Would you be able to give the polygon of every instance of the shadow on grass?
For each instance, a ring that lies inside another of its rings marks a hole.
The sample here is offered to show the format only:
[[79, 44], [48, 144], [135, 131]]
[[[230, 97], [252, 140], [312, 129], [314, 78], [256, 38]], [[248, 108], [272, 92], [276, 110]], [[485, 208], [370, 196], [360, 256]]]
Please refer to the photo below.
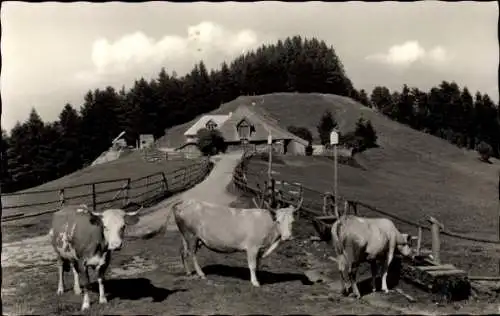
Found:
[[[261, 270], [257, 272], [257, 278], [261, 284], [271, 284], [287, 282], [294, 281], [301, 281], [305, 285], [312, 285], [313, 283], [308, 280], [304, 274], [292, 273], [275, 273]], [[206, 275], [217, 275], [219, 276], [235, 278], [248, 281], [250, 280], [250, 273], [248, 268], [244, 267], [233, 267], [225, 265], [217, 264], [202, 267]]]
[[[116, 298], [131, 300], [138, 300], [144, 298], [151, 297], [154, 302], [162, 302], [170, 295], [177, 292], [183, 292], [187, 289], [177, 289], [171, 290], [154, 286], [148, 279], [142, 278], [123, 278], [121, 279], [113, 279], [105, 281], [105, 289], [108, 300]], [[98, 287], [97, 282], [92, 285], [92, 291], [98, 291]]]

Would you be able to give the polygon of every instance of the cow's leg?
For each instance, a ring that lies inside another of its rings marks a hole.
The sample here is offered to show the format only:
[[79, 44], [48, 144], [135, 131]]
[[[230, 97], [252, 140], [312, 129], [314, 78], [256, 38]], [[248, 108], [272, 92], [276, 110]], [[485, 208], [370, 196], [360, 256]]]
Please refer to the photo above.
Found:
[[260, 286], [259, 282], [257, 279], [256, 275], [256, 271], [258, 259], [259, 249], [254, 249], [252, 248], [247, 250], [247, 257], [248, 265], [250, 272], [250, 276], [252, 285], [256, 287]]
[[68, 263], [71, 265], [71, 269], [73, 274], [74, 283], [73, 281], [73, 290], [76, 295], [80, 295], [82, 291], [81, 288], [80, 284], [79, 273], [82, 271], [79, 269], [78, 262], [76, 261], [72, 261]]
[[377, 268], [377, 264], [376, 260], [371, 260], [370, 262], [372, 278], [372, 292], [376, 292], [376, 286]]
[[99, 289], [99, 303], [102, 304], [107, 303], [106, 294], [105, 296], [104, 279], [105, 273], [110, 261], [110, 255], [109, 251], [106, 255], [106, 259], [104, 264], [97, 266], [98, 281]]
[[60, 257], [59, 256], [57, 260], [58, 270], [58, 282], [57, 295], [62, 295], [64, 291], [64, 281], [63, 277], [64, 269], [64, 260]]
[[80, 280], [81, 285], [83, 288], [83, 300], [81, 310], [83, 311], [89, 309], [90, 305], [89, 293], [90, 285], [89, 279], [88, 268], [84, 263], [80, 261], [78, 264], [78, 269], [80, 273], [79, 274], [81, 279]]
[[[194, 268], [198, 276], [202, 279], [206, 279], [206, 277], [204, 273], [200, 267], [197, 260], [194, 249], [196, 248], [199, 241], [199, 239], [195, 237], [194, 237], [189, 241], [185, 238], [184, 234], [182, 234], [183, 238], [183, 244], [185, 253], [187, 252], [191, 256]], [[188, 272], [188, 269], [186, 263], [184, 266], [188, 275], [190, 275], [191, 271]]]
[[186, 258], [188, 254], [188, 244], [183, 232], [181, 232], [181, 236], [182, 244], [180, 250], [180, 254], [182, 263], [186, 273], [186, 275], [190, 276], [192, 271], [189, 269], [188, 264], [186, 260]]
[[357, 284], [358, 264], [356, 263], [357, 264], [353, 264], [350, 273], [349, 271], [349, 276], [351, 283], [352, 288], [354, 296], [359, 299], [361, 296]]
[[387, 293], [389, 292], [387, 284], [387, 276], [389, 268], [390, 263], [391, 264], [393, 257], [393, 253], [394, 249], [392, 246], [388, 251], [386, 259], [384, 262], [382, 269], [382, 291], [385, 291], [383, 292]]
[[[196, 272], [200, 278], [205, 279], [206, 279], [206, 277], [204, 273], [200, 267], [198, 263], [196, 255], [192, 249], [193, 248], [189, 248], [190, 252], [190, 254], [192, 257], [193, 264], [196, 271]], [[195, 243], [197, 243], [197, 240], [195, 240]]]

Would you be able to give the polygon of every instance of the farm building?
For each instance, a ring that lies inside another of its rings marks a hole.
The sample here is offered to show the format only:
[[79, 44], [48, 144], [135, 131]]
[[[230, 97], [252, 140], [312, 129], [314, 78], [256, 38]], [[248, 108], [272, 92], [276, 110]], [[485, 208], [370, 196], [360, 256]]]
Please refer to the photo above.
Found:
[[[224, 138], [228, 147], [228, 151], [237, 150], [244, 146], [251, 146], [256, 149], [266, 148], [268, 135], [271, 133], [273, 140], [273, 147], [276, 152], [305, 155], [305, 148], [309, 145], [307, 141], [289, 132], [280, 126], [278, 121], [271, 117], [269, 113], [260, 107], [256, 106], [252, 106], [240, 105], [239, 107], [225, 115], [205, 115], [200, 118], [183, 133], [184, 138], [180, 144], [181, 139], [177, 140], [178, 145], [174, 147], [176, 151], [196, 155], [200, 152], [197, 143], [197, 133], [200, 129], [205, 128], [212, 130], [218, 129]], [[168, 143], [167, 137], [164, 137], [163, 144]]]
[[228, 120], [231, 115], [231, 112], [227, 115], [204, 115], [183, 134], [186, 138], [186, 143], [192, 143], [197, 141], [197, 133], [200, 129], [205, 128], [209, 130], [213, 130], [218, 128], [227, 120]]
[[240, 105], [219, 128], [219, 130], [224, 138], [228, 146], [228, 150], [240, 148], [244, 144], [249, 144], [254, 146], [258, 149], [267, 147], [267, 143], [268, 135], [271, 134], [273, 138], [273, 148], [278, 152], [285, 154], [287, 153], [294, 154], [304, 155], [308, 142], [280, 127], [277, 121], [272, 118], [263, 109], [252, 106]]
[[139, 146], [138, 146], [140, 149], [152, 147], [154, 143], [154, 136], [151, 134], [141, 134], [139, 137]]

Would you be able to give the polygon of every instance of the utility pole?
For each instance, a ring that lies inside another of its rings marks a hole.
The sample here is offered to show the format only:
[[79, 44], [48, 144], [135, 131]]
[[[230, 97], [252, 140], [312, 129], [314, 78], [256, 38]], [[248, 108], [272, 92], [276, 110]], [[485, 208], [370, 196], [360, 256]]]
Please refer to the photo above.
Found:
[[334, 155], [334, 212], [336, 217], [339, 218], [338, 203], [338, 159], [337, 146], [339, 142], [338, 132], [335, 129], [331, 132], [330, 137], [330, 143], [333, 147]]

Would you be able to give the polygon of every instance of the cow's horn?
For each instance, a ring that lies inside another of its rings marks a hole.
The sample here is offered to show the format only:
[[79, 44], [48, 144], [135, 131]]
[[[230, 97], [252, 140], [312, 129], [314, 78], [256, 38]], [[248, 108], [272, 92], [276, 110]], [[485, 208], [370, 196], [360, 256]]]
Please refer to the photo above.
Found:
[[142, 205], [141, 208], [133, 212], [126, 212], [125, 214], [128, 216], [134, 216], [138, 214], [144, 207]]
[[300, 200], [299, 201], [299, 202], [295, 208], [297, 210], [298, 210], [302, 207], [303, 201], [304, 200], [302, 196]]
[[102, 217], [102, 213], [91, 211], [89, 210], [91, 214], [95, 216]]

